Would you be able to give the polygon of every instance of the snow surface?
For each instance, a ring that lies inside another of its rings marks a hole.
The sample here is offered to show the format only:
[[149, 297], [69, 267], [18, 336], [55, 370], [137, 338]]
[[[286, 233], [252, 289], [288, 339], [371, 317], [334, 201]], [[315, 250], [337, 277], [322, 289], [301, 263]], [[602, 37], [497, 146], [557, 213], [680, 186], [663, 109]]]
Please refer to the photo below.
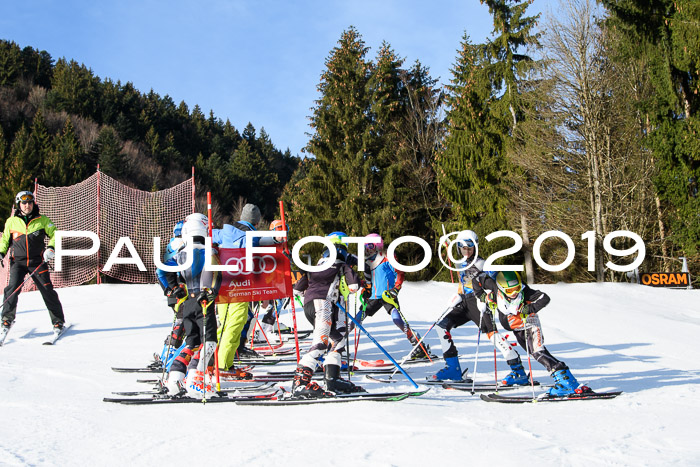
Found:
[[[171, 325], [171, 314], [157, 285], [93, 285], [58, 290], [71, 328], [55, 347], [41, 345], [51, 334], [48, 314], [38, 292], [21, 294], [16, 322], [0, 352], [0, 465], [290, 465], [388, 465], [409, 466], [452, 465], [576, 465], [700, 465], [698, 418], [700, 414], [700, 365], [697, 337], [700, 333], [700, 291], [657, 289], [629, 284], [560, 284], [538, 286], [552, 297], [552, 303], [540, 313], [547, 348], [567, 363], [578, 380], [598, 390], [621, 390], [626, 393], [614, 400], [522, 405], [489, 404], [468, 393], [434, 388], [427, 395], [398, 402], [367, 402], [291, 407], [247, 407], [230, 404], [201, 405], [125, 406], [101, 401], [113, 391], [142, 390], [148, 386], [134, 382], [141, 375], [112, 372], [111, 366], [143, 366], [159, 351]], [[425, 331], [441, 313], [456, 287], [450, 283], [406, 283], [400, 295], [403, 311], [416, 330]], [[411, 347], [383, 311], [364, 322], [368, 330], [398, 359]], [[463, 367], [473, 368], [477, 331], [472, 323], [455, 330]], [[478, 381], [493, 381], [493, 353], [490, 343], [481, 341]], [[365, 359], [383, 358], [381, 353], [367, 338], [362, 338], [359, 353]], [[423, 378], [442, 366], [438, 362], [431, 367], [410, 367], [413, 378]], [[543, 367], [533, 361], [535, 378], [547, 385], [552, 380]], [[368, 389], [382, 391], [387, 385], [355, 380]], [[433, 332], [426, 339], [439, 355], [437, 335]], [[506, 365], [499, 356], [498, 376], [506, 375]], [[300, 328], [310, 328], [302, 314], [297, 315]], [[409, 389], [408, 383], [393, 386]]]

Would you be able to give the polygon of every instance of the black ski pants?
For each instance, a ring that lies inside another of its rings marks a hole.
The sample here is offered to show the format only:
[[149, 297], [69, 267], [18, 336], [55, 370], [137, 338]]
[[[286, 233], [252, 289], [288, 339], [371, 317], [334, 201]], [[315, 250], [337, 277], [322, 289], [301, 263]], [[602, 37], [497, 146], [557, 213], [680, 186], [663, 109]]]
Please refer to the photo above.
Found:
[[50, 315], [51, 320], [53, 325], [64, 323], [65, 319], [62, 306], [59, 299], [58, 295], [54, 289], [51, 281], [48, 264], [42, 262], [32, 263], [30, 260], [29, 264], [18, 262], [12, 262], [10, 267], [9, 282], [7, 286], [4, 290], [4, 300], [6, 301], [2, 312], [2, 319], [11, 322], [15, 320], [18, 298], [21, 291], [20, 286], [25, 279], [26, 275], [36, 271], [31, 277], [42, 296]]

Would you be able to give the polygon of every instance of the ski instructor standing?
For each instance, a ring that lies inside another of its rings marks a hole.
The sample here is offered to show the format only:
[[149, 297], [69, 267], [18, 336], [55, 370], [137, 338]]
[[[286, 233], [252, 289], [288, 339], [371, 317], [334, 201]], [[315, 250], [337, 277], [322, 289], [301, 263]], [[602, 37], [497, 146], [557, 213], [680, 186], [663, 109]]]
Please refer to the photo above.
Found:
[[[2, 327], [5, 332], [14, 324], [20, 286], [24, 281], [27, 274], [33, 274], [32, 278], [48, 309], [55, 332], [60, 332], [64, 325], [64, 314], [58, 295], [54, 289], [51, 281], [47, 262], [54, 257], [54, 236], [56, 228], [49, 218], [39, 213], [39, 208], [35, 202], [34, 195], [28, 191], [23, 191], [16, 194], [14, 215], [6, 221], [3, 235], [0, 241], [0, 262], [4, 261], [6, 253], [10, 252], [10, 265], [9, 282], [4, 291], [5, 305], [2, 312]], [[46, 237], [50, 239], [45, 249], [44, 241]]]

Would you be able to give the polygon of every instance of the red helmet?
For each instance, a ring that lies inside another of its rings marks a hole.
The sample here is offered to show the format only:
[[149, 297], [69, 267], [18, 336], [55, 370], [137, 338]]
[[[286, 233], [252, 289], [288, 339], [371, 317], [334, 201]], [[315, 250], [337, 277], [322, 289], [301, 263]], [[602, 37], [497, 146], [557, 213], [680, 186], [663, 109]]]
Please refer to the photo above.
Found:
[[283, 231], [284, 229], [284, 225], [282, 221], [280, 220], [274, 220], [270, 225], [269, 230], [272, 231]]

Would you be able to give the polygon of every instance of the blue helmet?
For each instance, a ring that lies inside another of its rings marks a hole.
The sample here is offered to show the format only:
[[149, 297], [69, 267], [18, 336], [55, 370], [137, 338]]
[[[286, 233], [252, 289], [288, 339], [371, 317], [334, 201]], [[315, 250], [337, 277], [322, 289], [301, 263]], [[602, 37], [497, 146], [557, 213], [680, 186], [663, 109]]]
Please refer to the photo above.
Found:
[[173, 229], [173, 237], [178, 238], [182, 236], [182, 228], [184, 224], [184, 221], [180, 221], [175, 224], [175, 225]]
[[[340, 239], [347, 236], [344, 232], [336, 231], [331, 233], [326, 236], [334, 245], [337, 252], [337, 258], [343, 261], [347, 259], [348, 252], [347, 251], [347, 244]], [[331, 254], [328, 249], [325, 249], [323, 253], [323, 257], [327, 257]]]

